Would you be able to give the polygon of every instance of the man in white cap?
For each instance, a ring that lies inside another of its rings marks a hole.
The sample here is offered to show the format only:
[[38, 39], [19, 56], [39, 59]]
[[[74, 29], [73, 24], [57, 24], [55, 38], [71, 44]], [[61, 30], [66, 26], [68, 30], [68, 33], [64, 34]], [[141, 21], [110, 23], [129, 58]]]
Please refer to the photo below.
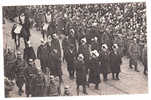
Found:
[[97, 89], [98, 91], [99, 87], [99, 83], [101, 82], [100, 77], [100, 69], [101, 65], [100, 67], [100, 62], [98, 58], [99, 56], [99, 52], [98, 54], [97, 50], [93, 50], [92, 52], [91, 50], [91, 58], [89, 62], [89, 80], [88, 78], [89, 85], [91, 83], [95, 84], [95, 89]]
[[76, 71], [76, 79], [77, 91], [77, 95], [79, 95], [79, 87], [82, 86], [83, 88], [83, 92], [84, 94], [88, 94], [86, 90], [87, 80], [87, 70], [85, 65], [84, 58], [83, 54], [79, 54], [77, 58], [75, 67]]
[[106, 81], [107, 81], [107, 74], [110, 73], [110, 61], [108, 48], [107, 44], [103, 44], [102, 47], [102, 51], [99, 58], [101, 62], [101, 66], [100, 70], [103, 75], [103, 80]]
[[28, 62], [30, 58], [31, 59], [35, 60], [36, 59], [36, 55], [34, 50], [32, 46], [30, 41], [26, 42], [28, 43], [28, 45], [24, 50], [24, 55], [23, 56], [24, 60]]
[[[113, 50], [110, 54], [110, 59], [111, 69], [113, 81], [114, 79], [119, 80], [119, 76], [120, 70], [121, 72], [120, 66], [122, 62], [121, 56], [119, 52], [118, 51], [118, 45], [117, 44], [113, 44], [112, 48]], [[115, 76], [116, 73], [116, 78]]]
[[47, 45], [44, 44], [46, 43], [42, 38], [41, 40], [41, 45], [38, 47], [37, 52], [37, 57], [40, 61], [41, 69], [44, 73], [46, 70], [46, 69], [48, 61], [48, 52]]

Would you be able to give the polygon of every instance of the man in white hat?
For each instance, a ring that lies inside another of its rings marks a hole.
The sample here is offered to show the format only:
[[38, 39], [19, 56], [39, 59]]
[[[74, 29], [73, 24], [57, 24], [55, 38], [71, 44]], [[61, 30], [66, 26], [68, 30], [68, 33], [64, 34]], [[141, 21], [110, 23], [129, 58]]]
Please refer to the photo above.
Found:
[[101, 65], [100, 67], [100, 62], [98, 58], [99, 56], [99, 52], [98, 54], [97, 50], [93, 50], [92, 52], [91, 50], [91, 58], [89, 62], [89, 76], [88, 80], [89, 84], [91, 83], [95, 84], [95, 89], [97, 89], [98, 91], [99, 87], [99, 83], [101, 82], [100, 77], [100, 69]]
[[110, 61], [109, 52], [107, 44], [103, 44], [102, 47], [102, 51], [99, 58], [101, 62], [101, 66], [100, 70], [103, 75], [103, 80], [106, 81], [107, 81], [107, 76], [109, 72], [110, 74]]
[[[113, 81], [114, 79], [119, 80], [119, 76], [120, 70], [121, 72], [120, 66], [122, 62], [121, 56], [119, 52], [118, 51], [118, 45], [117, 44], [113, 44], [112, 48], [113, 50], [110, 54], [110, 59], [111, 69]], [[116, 78], [115, 76], [116, 73]]]

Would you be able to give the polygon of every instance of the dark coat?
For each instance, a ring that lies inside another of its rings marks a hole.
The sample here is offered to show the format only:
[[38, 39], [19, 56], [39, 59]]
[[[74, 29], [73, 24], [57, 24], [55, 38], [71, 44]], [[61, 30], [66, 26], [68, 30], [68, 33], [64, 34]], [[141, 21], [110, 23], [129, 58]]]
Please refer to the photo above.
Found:
[[8, 54], [4, 55], [4, 73], [5, 77], [8, 77], [8, 79], [13, 80], [15, 77], [15, 73], [11, 71], [15, 65], [16, 59], [16, 57], [14, 53], [9, 54], [7, 53]]
[[15, 65], [12, 70], [15, 74], [15, 78], [17, 86], [20, 88], [22, 87], [25, 82], [25, 79], [24, 72], [27, 66], [26, 67], [26, 62], [25, 61], [21, 59], [17, 59], [15, 63]]
[[25, 78], [25, 92], [27, 95], [32, 94], [33, 94], [34, 91], [33, 90], [34, 85], [32, 84], [33, 82], [33, 80], [36, 76], [38, 72], [38, 70], [37, 70], [35, 65], [31, 66], [32, 65], [28, 65], [25, 70], [24, 72]]
[[92, 58], [89, 62], [89, 80], [88, 78], [89, 83], [93, 83], [96, 84], [100, 83], [100, 70], [99, 59], [97, 58]]
[[110, 73], [111, 72], [110, 65], [110, 61], [109, 52], [104, 52], [102, 51], [99, 58], [101, 62], [100, 72], [103, 73]]
[[117, 73], [121, 71], [120, 67], [121, 63], [122, 63], [120, 54], [119, 53], [115, 54], [113, 51], [110, 53], [110, 57], [111, 71], [113, 73]]
[[47, 30], [47, 36], [48, 36], [56, 32], [56, 26], [54, 22], [50, 22]]
[[87, 61], [89, 60], [90, 54], [89, 48], [88, 44], [83, 44], [85, 45], [80, 45], [78, 49], [78, 54], [83, 54], [84, 56], [84, 61], [88, 62]]
[[60, 58], [61, 58], [61, 50], [60, 43], [58, 39], [52, 39], [51, 44], [52, 48], [57, 50], [57, 52]]
[[46, 95], [44, 94], [45, 92], [44, 88], [45, 90], [45, 79], [43, 74], [39, 74], [37, 75], [36, 76], [33, 80], [32, 86], [35, 86], [33, 88], [33, 92], [32, 96], [35, 97], [40, 97]]
[[87, 71], [86, 73], [86, 67], [84, 61], [83, 62], [81, 61], [76, 61], [76, 67], [75, 65], [76, 73], [76, 84], [79, 85], [86, 85], [86, 77], [87, 73], [86, 75]]
[[[30, 37], [30, 22], [29, 17], [26, 16], [25, 18], [25, 22], [23, 24], [20, 20], [20, 23], [22, 26], [22, 30], [21, 31], [22, 37], [26, 39]], [[20, 19], [20, 17], [18, 18]]]
[[36, 55], [34, 51], [33, 47], [28, 47], [24, 49], [24, 55], [23, 56], [24, 60], [28, 62], [29, 59], [31, 59], [35, 60], [36, 59]]
[[40, 45], [37, 50], [37, 57], [40, 61], [41, 67], [47, 67], [48, 63], [47, 65], [48, 61], [48, 49], [46, 45]]
[[62, 75], [61, 62], [60, 56], [59, 52], [55, 53], [54, 51], [54, 47], [53, 49], [52, 44], [50, 47], [47, 43], [48, 53], [48, 68], [50, 69], [50, 73], [55, 76], [59, 76]]

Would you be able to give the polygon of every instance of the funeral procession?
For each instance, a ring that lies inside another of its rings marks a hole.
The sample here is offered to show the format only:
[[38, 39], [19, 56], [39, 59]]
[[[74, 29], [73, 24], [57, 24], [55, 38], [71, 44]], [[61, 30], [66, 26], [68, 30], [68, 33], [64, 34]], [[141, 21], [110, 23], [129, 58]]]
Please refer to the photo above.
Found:
[[147, 54], [147, 37], [146, 6], [146, 2], [131, 2], [127, 3], [111, 3], [89, 4], [40, 5], [10, 6], [3, 6], [2, 11], [3, 15], [2, 20], [3, 37], [4, 73], [4, 94], [6, 98], [19, 97], [42, 97], [65, 96], [76, 96], [99, 95], [135, 94], [143, 94], [148, 93], [148, 77]]

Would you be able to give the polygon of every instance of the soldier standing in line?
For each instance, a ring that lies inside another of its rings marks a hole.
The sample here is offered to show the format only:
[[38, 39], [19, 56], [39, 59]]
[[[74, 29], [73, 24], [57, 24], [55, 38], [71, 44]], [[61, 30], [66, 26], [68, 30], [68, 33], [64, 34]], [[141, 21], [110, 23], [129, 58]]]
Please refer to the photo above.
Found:
[[59, 96], [59, 95], [56, 82], [55, 83], [55, 78], [52, 74], [50, 77], [50, 83], [48, 88], [47, 89], [47, 95], [50, 96]]
[[5, 78], [6, 76], [9, 80], [13, 80], [15, 76], [14, 77], [14, 72], [11, 71], [13, 67], [14, 65], [15, 67], [16, 57], [15, 52], [13, 52], [10, 48], [9, 46], [7, 49], [7, 52], [5, 56], [4, 54], [4, 72]]
[[44, 93], [45, 89], [44, 91], [45, 87], [45, 79], [44, 75], [40, 69], [39, 69], [37, 74], [35, 78], [34, 78], [32, 83], [33, 89], [32, 87], [33, 91], [32, 97], [43, 97], [45, 94], [44, 95], [45, 91]]
[[139, 59], [141, 54], [140, 51], [140, 45], [139, 47], [138, 42], [136, 38], [134, 38], [133, 41], [134, 42], [130, 44], [129, 49], [130, 58], [129, 63], [129, 67], [132, 69], [133, 68], [132, 65], [136, 66], [135, 67], [135, 71], [138, 72], [140, 71], [138, 70], [137, 65], [138, 65], [137, 62]]
[[24, 91], [23, 92], [22, 88], [25, 82], [24, 72], [26, 68], [26, 62], [22, 59], [21, 52], [17, 52], [17, 61], [16, 59], [15, 65], [12, 70], [13, 70], [13, 71], [15, 74], [15, 78], [17, 86], [19, 89], [18, 94], [21, 96]]
[[38, 71], [34, 63], [33, 59], [29, 59], [27, 67], [24, 72], [25, 76], [25, 88], [26, 92], [25, 90], [26, 94], [27, 98], [28, 97], [33, 94], [33, 89], [34, 85], [32, 86], [33, 79], [35, 78], [38, 72]]

